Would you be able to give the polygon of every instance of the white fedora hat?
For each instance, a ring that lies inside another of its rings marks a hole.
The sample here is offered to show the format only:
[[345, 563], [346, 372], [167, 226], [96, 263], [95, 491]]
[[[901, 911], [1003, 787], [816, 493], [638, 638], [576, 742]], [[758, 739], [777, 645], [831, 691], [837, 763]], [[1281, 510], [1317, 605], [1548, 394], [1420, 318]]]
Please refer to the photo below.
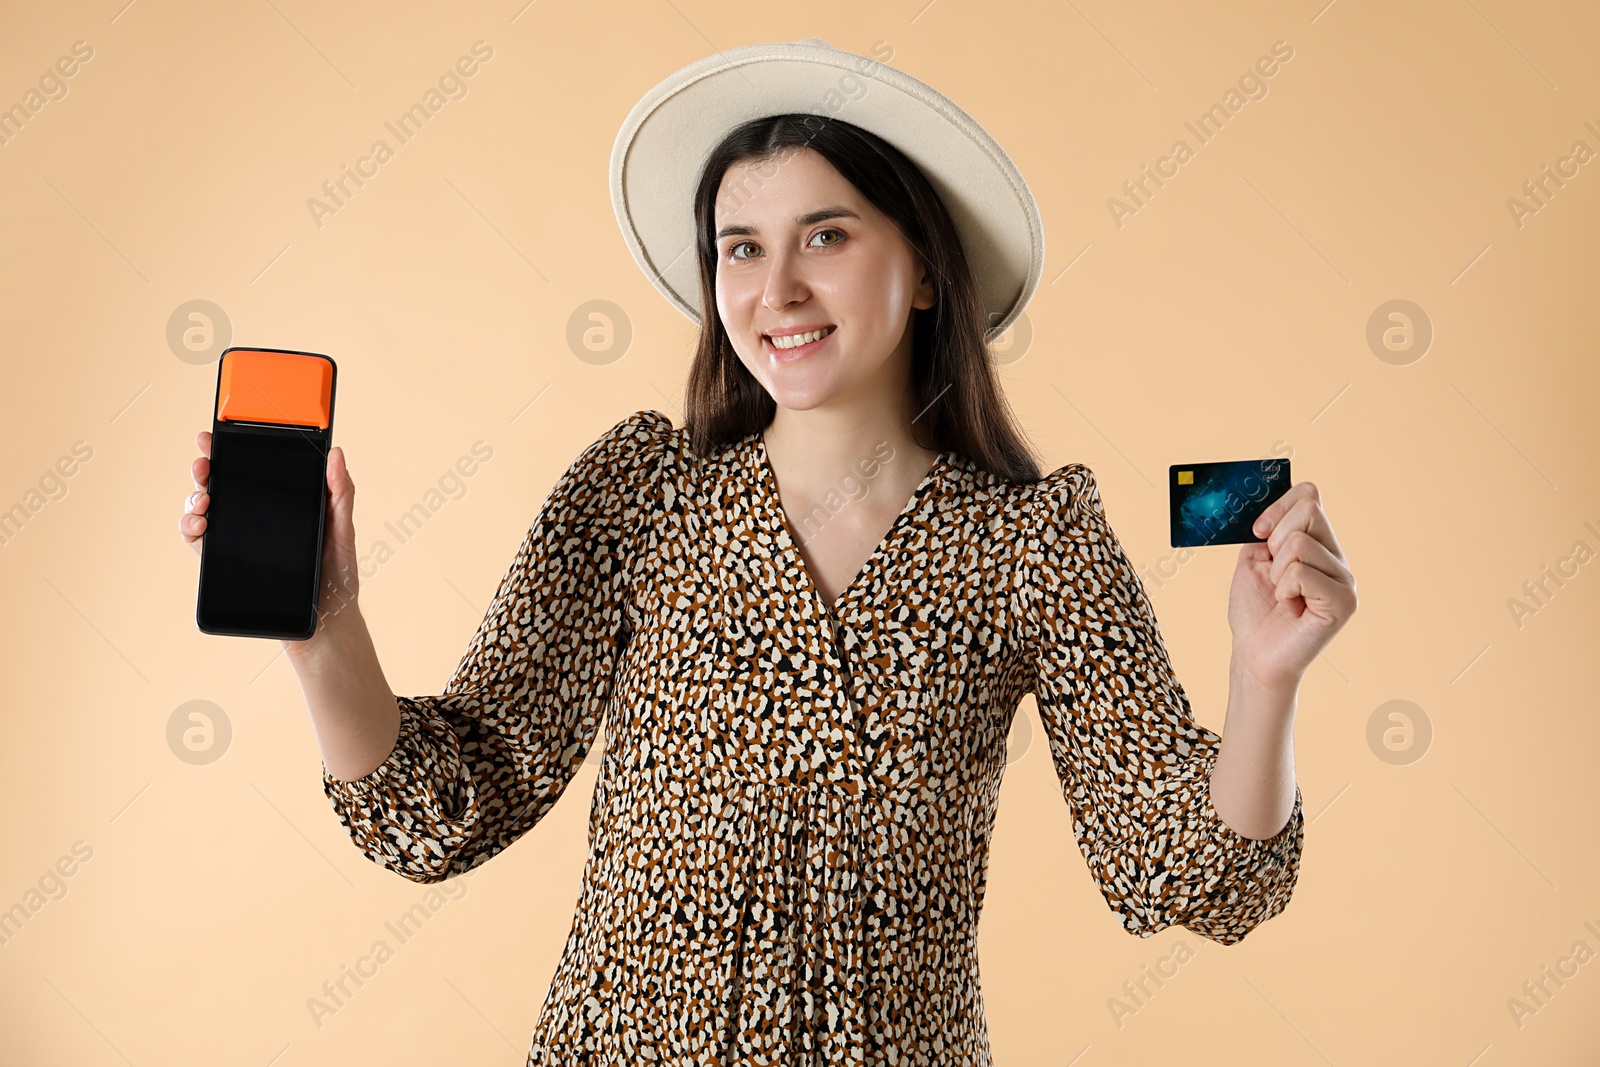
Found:
[[992, 340], [1015, 321], [1034, 293], [1042, 271], [1044, 239], [1037, 203], [1018, 169], [997, 142], [973, 118], [927, 84], [877, 60], [836, 49], [815, 37], [796, 42], [749, 45], [720, 52], [679, 69], [640, 98], [618, 131], [610, 161], [611, 196], [617, 219], [632, 255], [655, 287], [696, 324], [702, 323], [692, 197], [709, 151], [734, 127], [752, 119], [790, 113], [825, 115], [859, 126], [895, 146], [926, 175], [952, 217], [973, 272]]

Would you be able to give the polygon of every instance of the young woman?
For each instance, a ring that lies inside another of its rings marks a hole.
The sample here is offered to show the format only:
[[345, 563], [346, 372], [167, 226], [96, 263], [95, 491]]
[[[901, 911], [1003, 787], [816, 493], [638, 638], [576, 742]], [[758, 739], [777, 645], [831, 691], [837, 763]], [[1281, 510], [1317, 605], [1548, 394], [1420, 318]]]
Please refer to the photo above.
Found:
[[[699, 296], [650, 265], [651, 280], [702, 324], [681, 427], [653, 409], [626, 416], [580, 454], [547, 497], [443, 694], [396, 697], [385, 680], [355, 598], [354, 487], [338, 448], [330, 462], [331, 517], [323, 623], [311, 641], [285, 644], [315, 722], [332, 807], [369, 859], [421, 883], [475, 869], [533, 828], [562, 794], [607, 722], [579, 906], [531, 1045], [529, 1064], [989, 1063], [976, 953], [989, 845], [1012, 717], [1022, 696], [1033, 693], [1079, 846], [1106, 900], [1129, 932], [1145, 937], [1176, 924], [1228, 945], [1285, 908], [1299, 871], [1304, 816], [1291, 753], [1296, 688], [1309, 663], [1355, 609], [1355, 585], [1310, 482], [1296, 485], [1267, 510], [1266, 542], [1242, 546], [1228, 610], [1234, 642], [1225, 738], [1196, 724], [1139, 578], [1107, 522], [1092, 471], [1074, 462], [1042, 477], [1007, 412], [985, 344], [986, 331], [1021, 312], [1041, 258], [1036, 229], [983, 234], [978, 211], [954, 217], [927, 175], [961, 163], [921, 149], [922, 163], [854, 121], [783, 111], [733, 121], [686, 97], [677, 118], [713, 135], [709, 153], [685, 149], [681, 124], [670, 141], [693, 160], [691, 266]], [[710, 62], [723, 78], [751, 79], [750, 54], [790, 79], [776, 100], [795, 104], [829, 76], [804, 67], [848, 55], [809, 42], [729, 52], [679, 74], [675, 86], [701, 85]], [[667, 263], [674, 238], [613, 173], [620, 219], [641, 264]], [[202, 456], [182, 532], [199, 547], [209, 463]], [[892, 100], [851, 114], [916, 146]], [[909, 78], [883, 67], [872, 90], [904, 89]], [[998, 182], [1011, 164], [979, 143]]]

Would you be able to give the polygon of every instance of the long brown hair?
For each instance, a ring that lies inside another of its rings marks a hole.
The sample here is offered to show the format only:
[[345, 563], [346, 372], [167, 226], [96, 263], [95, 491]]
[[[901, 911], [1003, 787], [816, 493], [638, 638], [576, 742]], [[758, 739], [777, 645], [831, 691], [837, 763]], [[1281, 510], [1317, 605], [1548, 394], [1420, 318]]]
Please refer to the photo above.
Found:
[[694, 199], [702, 324], [686, 388], [686, 426], [693, 449], [703, 455], [770, 425], [777, 404], [739, 359], [716, 309], [715, 203], [725, 171], [736, 164], [770, 161], [792, 149], [810, 148], [823, 156], [870, 202], [891, 221], [928, 266], [936, 290], [933, 308], [914, 310], [911, 379], [916, 417], [909, 430], [920, 446], [937, 451], [955, 451], [1002, 480], [1031, 483], [1041, 477], [1039, 466], [1005, 399], [984, 335], [988, 326], [956, 228], [939, 196], [920, 169], [892, 145], [860, 127], [829, 116], [787, 114], [751, 120], [731, 130], [708, 156]]

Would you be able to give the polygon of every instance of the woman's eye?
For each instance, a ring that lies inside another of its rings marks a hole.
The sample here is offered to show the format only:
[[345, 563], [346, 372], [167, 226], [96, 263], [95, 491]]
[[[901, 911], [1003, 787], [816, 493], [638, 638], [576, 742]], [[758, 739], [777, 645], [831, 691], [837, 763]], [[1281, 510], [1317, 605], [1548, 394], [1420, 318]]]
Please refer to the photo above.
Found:
[[[760, 247], [751, 241], [741, 241], [730, 245], [728, 249], [729, 258], [736, 260], [754, 258], [739, 254], [739, 249], [746, 247]], [[844, 239], [844, 233], [836, 229], [825, 229], [812, 236], [813, 240], [828, 234], [834, 235], [837, 239], [823, 243], [820, 247], [834, 247]]]

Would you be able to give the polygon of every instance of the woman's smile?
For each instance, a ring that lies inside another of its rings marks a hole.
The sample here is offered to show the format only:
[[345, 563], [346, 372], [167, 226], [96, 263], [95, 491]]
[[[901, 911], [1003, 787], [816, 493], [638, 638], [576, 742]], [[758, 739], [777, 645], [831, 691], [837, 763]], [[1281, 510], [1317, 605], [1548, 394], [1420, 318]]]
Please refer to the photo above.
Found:
[[[763, 345], [774, 363], [783, 364], [791, 363], [805, 358], [820, 349], [837, 330], [837, 326], [829, 326], [820, 331], [810, 331], [800, 334], [780, 336], [781, 344], [769, 335], [762, 334]], [[796, 338], [812, 338], [798, 345], [793, 343]]]

